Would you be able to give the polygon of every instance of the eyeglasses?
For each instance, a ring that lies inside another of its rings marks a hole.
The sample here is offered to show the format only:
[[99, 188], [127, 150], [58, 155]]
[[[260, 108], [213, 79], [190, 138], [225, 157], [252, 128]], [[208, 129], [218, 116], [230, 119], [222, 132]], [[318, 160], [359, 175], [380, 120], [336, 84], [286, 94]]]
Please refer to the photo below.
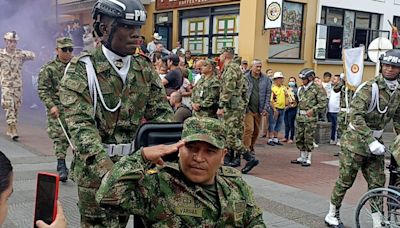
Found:
[[73, 50], [73, 48], [71, 47], [64, 47], [60, 49], [64, 52], [68, 52], [66, 51], [72, 52]]

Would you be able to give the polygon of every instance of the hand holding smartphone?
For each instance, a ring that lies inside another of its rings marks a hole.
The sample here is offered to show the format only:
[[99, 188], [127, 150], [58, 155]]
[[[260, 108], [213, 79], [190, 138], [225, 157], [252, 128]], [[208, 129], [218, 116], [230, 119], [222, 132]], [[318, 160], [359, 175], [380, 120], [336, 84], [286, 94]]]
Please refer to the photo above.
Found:
[[37, 180], [36, 199], [35, 203], [34, 224], [33, 228], [37, 228], [36, 221], [41, 220], [50, 225], [55, 220], [57, 213], [57, 204], [59, 184], [59, 176], [55, 174], [50, 173], [40, 172], [38, 175]]

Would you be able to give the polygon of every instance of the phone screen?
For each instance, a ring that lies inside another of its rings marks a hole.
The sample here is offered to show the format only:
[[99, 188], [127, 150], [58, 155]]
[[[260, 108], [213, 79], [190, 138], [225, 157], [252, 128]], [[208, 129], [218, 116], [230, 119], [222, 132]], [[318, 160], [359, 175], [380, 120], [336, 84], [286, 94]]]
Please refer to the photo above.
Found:
[[[45, 223], [50, 224], [53, 222], [53, 216], [55, 215], [57, 195], [58, 195], [58, 185], [57, 187], [58, 182], [56, 176], [43, 174], [39, 173], [38, 175], [37, 186], [36, 198], [35, 213], [34, 224], [38, 220], [43, 220]], [[33, 226], [36, 227], [36, 225]]]

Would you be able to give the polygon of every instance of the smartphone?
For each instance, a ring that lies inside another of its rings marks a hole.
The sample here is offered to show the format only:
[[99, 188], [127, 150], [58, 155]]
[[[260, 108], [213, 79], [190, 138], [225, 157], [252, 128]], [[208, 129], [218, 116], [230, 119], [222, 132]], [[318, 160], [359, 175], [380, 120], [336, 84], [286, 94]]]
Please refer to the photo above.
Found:
[[55, 174], [43, 172], [39, 172], [37, 178], [36, 198], [35, 202], [34, 223], [33, 227], [36, 228], [36, 220], [43, 220], [45, 223], [50, 224], [54, 221], [57, 213], [57, 204], [59, 184], [59, 175]]

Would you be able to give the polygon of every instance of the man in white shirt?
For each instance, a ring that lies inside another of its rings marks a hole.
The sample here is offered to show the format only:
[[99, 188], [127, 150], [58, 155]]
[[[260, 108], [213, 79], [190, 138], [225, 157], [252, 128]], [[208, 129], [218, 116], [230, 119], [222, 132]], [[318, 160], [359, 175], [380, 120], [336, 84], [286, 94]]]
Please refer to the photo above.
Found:
[[151, 55], [154, 51], [156, 51], [156, 44], [160, 42], [162, 39], [162, 35], [161, 37], [158, 33], [154, 33], [152, 37], [152, 41], [148, 43], [147, 48], [147, 49]]
[[336, 75], [332, 77], [331, 84], [332, 82], [331, 87], [328, 105], [328, 111], [327, 116], [328, 120], [331, 124], [331, 135], [330, 144], [335, 145], [337, 139], [336, 135], [337, 129], [337, 116], [340, 110], [340, 91], [336, 93], [332, 88], [339, 83], [340, 79], [340, 75]]

